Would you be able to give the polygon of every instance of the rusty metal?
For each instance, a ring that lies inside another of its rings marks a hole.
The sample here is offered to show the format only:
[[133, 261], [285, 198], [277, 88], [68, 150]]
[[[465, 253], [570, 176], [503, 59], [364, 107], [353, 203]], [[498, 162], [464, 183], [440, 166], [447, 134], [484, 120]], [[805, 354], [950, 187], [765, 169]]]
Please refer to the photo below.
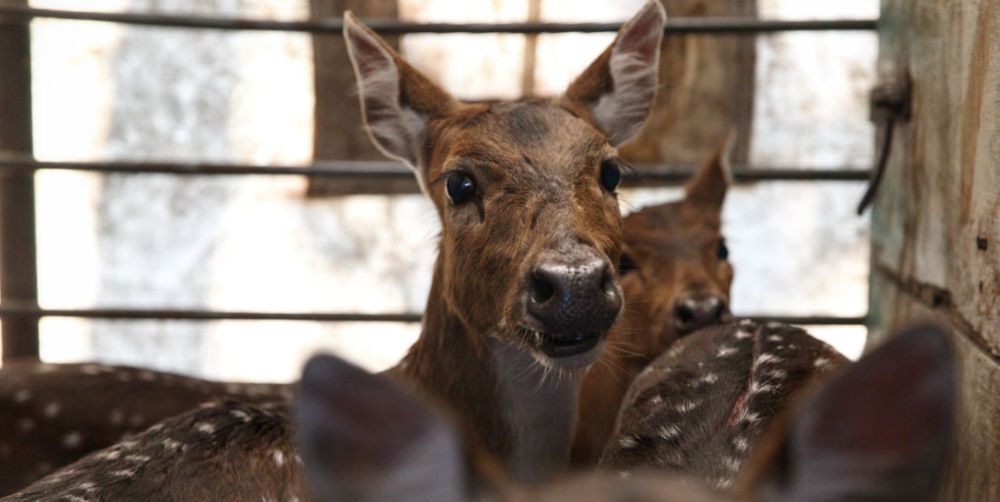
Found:
[[881, 85], [872, 90], [870, 97], [871, 115], [872, 121], [883, 126], [882, 139], [878, 149], [876, 163], [867, 188], [857, 207], [857, 214], [861, 215], [873, 201], [876, 196], [887, 166], [897, 121], [909, 120], [911, 95], [909, 80], [901, 84], [893, 84]]
[[[291, 312], [223, 311], [192, 309], [97, 308], [69, 309], [44, 309], [34, 305], [3, 304], [0, 308], [0, 318], [6, 318], [10, 316], [53, 317], [62, 317], [132, 321], [152, 320], [157, 321], [221, 321], [225, 320], [246, 321], [301, 321], [324, 322], [392, 322], [413, 323], [420, 322], [421, 314], [412, 312], [396, 313], [352, 313], [318, 312], [299, 313]], [[822, 316], [745, 315], [737, 317], [751, 319], [763, 322], [779, 322], [802, 325], [863, 325], [865, 317], [837, 316]]]
[[[412, 171], [400, 164], [387, 161], [318, 161], [311, 165], [285, 166], [274, 165], [266, 166], [243, 164], [154, 162], [130, 162], [126, 161], [100, 162], [40, 161], [26, 157], [0, 154], [0, 173], [9, 172], [29, 173], [36, 170], [62, 170], [128, 174], [158, 174], [210, 176], [225, 175], [260, 175], [325, 177], [376, 181], [413, 179]], [[830, 169], [819, 169], [788, 167], [738, 166], [733, 169], [733, 179], [737, 182], [806, 181], [867, 181], [870, 177], [870, 170], [849, 167]], [[696, 165], [638, 165], [633, 173], [625, 173], [625, 183], [632, 186], [678, 185], [684, 183], [696, 170]]]
[[[300, 32], [323, 34], [339, 34], [343, 28], [343, 18], [330, 18], [319, 20], [281, 21], [228, 17], [198, 16], [162, 14], [79, 11], [0, 6], [0, 14], [24, 21], [39, 18], [107, 22], [133, 25], [175, 28], [255, 31]], [[872, 19], [802, 20], [763, 20], [747, 18], [672, 18], [665, 28], [666, 34], [753, 34], [798, 31], [874, 31], [879, 21]], [[412, 23], [389, 20], [369, 19], [364, 22], [378, 33], [389, 35], [411, 34], [482, 33], [538, 34], [545, 33], [608, 33], [617, 31], [622, 23]]]
[[[35, 223], [34, 178], [31, 172], [2, 172], [0, 176], [0, 303], [5, 306], [13, 302], [37, 307], [37, 285]], [[0, 16], [0, 60], [4, 63], [0, 74], [0, 150], [19, 152], [30, 155], [33, 149], [32, 138], [30, 46], [30, 33], [27, 26]], [[38, 357], [38, 319], [28, 315], [4, 316], [2, 324], [2, 350], [4, 359]], [[26, 1], [18, 0], [17, 4], [26, 5]]]

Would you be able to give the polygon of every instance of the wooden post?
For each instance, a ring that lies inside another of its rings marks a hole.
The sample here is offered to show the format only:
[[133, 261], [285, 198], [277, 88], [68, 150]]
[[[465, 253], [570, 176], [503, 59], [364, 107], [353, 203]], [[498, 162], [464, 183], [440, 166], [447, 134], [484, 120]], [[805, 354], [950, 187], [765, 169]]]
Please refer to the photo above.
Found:
[[[362, 121], [354, 74], [341, 35], [313, 35], [315, 100], [313, 158], [317, 160], [385, 160], [385, 156], [375, 147], [362, 126]], [[311, 178], [309, 182], [308, 195], [315, 197], [362, 193], [376, 194], [389, 193], [412, 193], [418, 191], [415, 181], [410, 180], [373, 183], [354, 180]], [[398, 19], [397, 0], [310, 0], [311, 16], [315, 19], [342, 15], [346, 9], [362, 18]], [[395, 45], [397, 37], [386, 37], [387, 41]]]
[[[16, 174], [4, 172], [0, 165], [0, 301], [32, 305], [37, 303], [37, 289], [34, 178], [33, 174]], [[30, 30], [29, 25], [0, 17], [0, 152], [32, 154], [31, 82], [30, 77]], [[38, 319], [30, 315], [6, 317], [2, 321], [2, 352], [4, 360], [38, 357]], [[27, 6], [27, 0], [13, 0], [14, 6]]]
[[1000, 139], [1000, 48], [995, 35], [1000, 31], [1000, 1], [952, 2], [941, 0], [882, 0], [880, 28], [879, 84], [889, 85], [912, 80], [911, 119], [895, 128], [893, 147], [873, 209], [870, 300], [871, 344], [879, 344], [895, 329], [918, 318], [930, 318], [950, 329], [959, 362], [959, 401], [957, 437], [939, 497], [943, 501], [976, 500], [1000, 500], [1000, 348]]

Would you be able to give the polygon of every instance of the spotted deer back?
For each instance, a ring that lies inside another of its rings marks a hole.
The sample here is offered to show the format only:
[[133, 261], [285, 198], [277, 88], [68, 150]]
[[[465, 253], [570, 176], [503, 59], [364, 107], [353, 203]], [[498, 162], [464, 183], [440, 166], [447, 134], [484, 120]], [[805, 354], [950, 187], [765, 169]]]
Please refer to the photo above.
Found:
[[616, 430], [602, 457], [601, 466], [623, 472], [651, 467], [695, 476], [718, 488], [730, 486], [744, 463], [776, 417], [780, 415], [797, 394], [820, 376], [845, 364], [847, 360], [833, 348], [796, 327], [781, 324], [741, 321], [699, 331], [681, 340], [644, 370], [633, 383], [623, 403]]
[[288, 405], [280, 403], [256, 405], [226, 401], [206, 405], [155, 425], [145, 431], [85, 457], [39, 480], [23, 490], [1, 501], [8, 502], [33, 501], [145, 500], [202, 500], [225, 501], [260, 500], [301, 500], [301, 461], [295, 451]]

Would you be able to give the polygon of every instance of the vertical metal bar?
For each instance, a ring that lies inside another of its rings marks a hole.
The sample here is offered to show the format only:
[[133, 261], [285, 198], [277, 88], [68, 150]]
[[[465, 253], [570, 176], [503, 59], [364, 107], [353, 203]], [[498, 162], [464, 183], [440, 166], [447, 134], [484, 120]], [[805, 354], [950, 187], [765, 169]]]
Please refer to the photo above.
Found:
[[[0, 172], [0, 302], [37, 305], [37, 288], [34, 175], [28, 172]], [[33, 150], [32, 133], [31, 100], [30, 30], [29, 24], [0, 16], [0, 150], [31, 154]], [[0, 325], [2, 331], [2, 352], [4, 361], [19, 358], [38, 358], [38, 317], [31, 315], [5, 317]], [[27, 0], [8, 0], [8, 4], [27, 8]]]

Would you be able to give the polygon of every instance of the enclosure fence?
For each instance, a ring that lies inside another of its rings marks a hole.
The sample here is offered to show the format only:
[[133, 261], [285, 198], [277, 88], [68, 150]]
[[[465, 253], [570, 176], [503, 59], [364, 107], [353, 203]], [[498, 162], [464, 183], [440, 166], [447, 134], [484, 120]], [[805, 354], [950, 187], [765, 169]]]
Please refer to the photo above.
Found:
[[[154, 162], [56, 162], [35, 160], [32, 154], [30, 72], [30, 22], [37, 18], [117, 23], [129, 25], [188, 29], [297, 32], [315, 34], [336, 34], [344, 28], [342, 18], [301, 21], [278, 21], [243, 18], [57, 10], [0, 5], [0, 61], [4, 61], [0, 77], [0, 156], [0, 318], [3, 322], [3, 359], [38, 358], [38, 320], [43, 317], [65, 317], [94, 319], [215, 321], [222, 320], [268, 320], [338, 322], [420, 322], [420, 313], [306, 313], [149, 308], [144, 309], [126, 308], [48, 309], [38, 306], [35, 230], [34, 173], [40, 170], [64, 170], [138, 175], [217, 176], [242, 175], [322, 177], [338, 180], [412, 180], [411, 171], [392, 162], [330, 161], [297, 166]], [[871, 31], [877, 29], [878, 20], [767, 20], [736, 18], [672, 18], [665, 29], [666, 35], [748, 35], [800, 31]], [[477, 33], [535, 34], [616, 32], [621, 23], [411, 23], [387, 20], [365, 20], [366, 24], [377, 32], [391, 35], [418, 34]], [[864, 182], [875, 178], [878, 169], [862, 169], [846, 166], [841, 169], [813, 169], [777, 166], [736, 166], [732, 172], [736, 183], [780, 181], [815, 182]], [[681, 184], [694, 172], [694, 166], [685, 165], [642, 166], [626, 178], [625, 185], [643, 187]], [[750, 315], [752, 319], [812, 325], [863, 325], [867, 317], [828, 316]]]

